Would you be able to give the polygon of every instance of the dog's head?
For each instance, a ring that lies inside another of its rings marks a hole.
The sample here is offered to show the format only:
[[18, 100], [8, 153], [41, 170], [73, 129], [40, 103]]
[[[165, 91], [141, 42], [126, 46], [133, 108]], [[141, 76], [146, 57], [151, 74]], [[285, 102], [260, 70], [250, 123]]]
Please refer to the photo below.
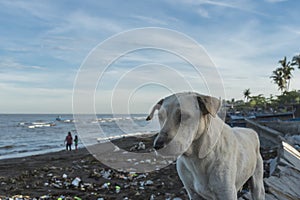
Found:
[[167, 97], [159, 101], [153, 108], [150, 114], [147, 118], [147, 120], [152, 120], [155, 110], [158, 110], [159, 124], [160, 122], [161, 129], [157, 137], [155, 138], [153, 146], [156, 150], [162, 148], [171, 141], [174, 140], [176, 146], [182, 150], [187, 148], [187, 144], [191, 144], [192, 141], [200, 137], [205, 131], [209, 122], [209, 116], [215, 117], [220, 107], [220, 102], [217, 98], [198, 94], [196, 93], [178, 93]]

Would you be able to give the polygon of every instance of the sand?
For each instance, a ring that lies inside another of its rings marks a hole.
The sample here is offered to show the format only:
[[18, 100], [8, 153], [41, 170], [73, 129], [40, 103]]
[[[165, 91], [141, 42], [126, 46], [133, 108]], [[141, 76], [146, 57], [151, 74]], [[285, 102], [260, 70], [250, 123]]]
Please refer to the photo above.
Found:
[[[178, 176], [176, 170], [175, 162], [160, 170], [147, 173], [135, 173], [121, 172], [109, 168], [93, 157], [84, 147], [76, 151], [63, 151], [19, 158], [0, 160], [0, 198], [4, 199], [16, 195], [25, 197], [31, 199], [57, 199], [60, 197], [64, 199], [143, 199], [172, 199], [176, 197], [183, 199], [189, 199]], [[143, 138], [129, 137], [120, 139], [113, 141], [122, 149], [128, 150], [140, 141], [143, 141], [146, 146], [145, 153], [151, 148], [153, 141], [153, 137]], [[77, 176], [80, 180], [78, 186], [75, 180]]]
[[[111, 200], [109, 199], [123, 200], [128, 199], [159, 200], [172, 199], [181, 200], [188, 199], [187, 194], [177, 174], [175, 161], [160, 170], [156, 170], [146, 173], [132, 173], [111, 169], [93, 157], [86, 148], [82, 148], [77, 151], [62, 151], [26, 157], [0, 160], [0, 200], [10, 197], [23, 197], [21, 199], [73, 199], [77, 200], [84, 199]], [[140, 153], [151, 152], [153, 142], [155, 135], [151, 137], [130, 137], [117, 139], [112, 142], [122, 149], [129, 151], [134, 146], [142, 141], [145, 145], [147, 149], [141, 150], [132, 150], [136, 153]], [[276, 151], [268, 149], [260, 149], [264, 159], [266, 161], [276, 157]], [[264, 166], [265, 170], [265, 177], [269, 177], [269, 163], [265, 162]], [[135, 163], [128, 162], [124, 163], [124, 167], [136, 167]], [[243, 191], [247, 193], [248, 189], [246, 184]], [[96, 149], [104, 144], [100, 144], [93, 147]], [[106, 158], [110, 159], [109, 153]], [[238, 195], [241, 196], [243, 192]]]

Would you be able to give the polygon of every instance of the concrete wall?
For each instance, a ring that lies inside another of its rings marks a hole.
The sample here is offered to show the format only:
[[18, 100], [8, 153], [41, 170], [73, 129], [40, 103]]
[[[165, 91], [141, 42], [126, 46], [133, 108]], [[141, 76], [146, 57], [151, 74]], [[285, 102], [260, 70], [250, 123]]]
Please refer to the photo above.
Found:
[[284, 134], [285, 135], [289, 134], [290, 135], [299, 135], [300, 133], [300, 122], [298, 121], [274, 121], [270, 122], [259, 122], [261, 125], [266, 126], [270, 128], [278, 131]]
[[282, 139], [283, 135], [282, 133], [265, 126], [262, 125], [252, 120], [246, 119], [245, 118], [246, 123], [246, 127], [255, 130], [258, 134], [260, 138], [260, 140], [261, 146], [268, 147], [273, 147], [281, 143], [281, 139]]

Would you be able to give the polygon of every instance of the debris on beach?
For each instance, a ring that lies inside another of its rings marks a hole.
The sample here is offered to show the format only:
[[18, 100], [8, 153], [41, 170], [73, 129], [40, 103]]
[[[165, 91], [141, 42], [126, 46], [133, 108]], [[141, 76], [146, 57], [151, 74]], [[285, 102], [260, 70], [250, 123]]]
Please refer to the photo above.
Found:
[[146, 149], [146, 145], [141, 141], [139, 142], [130, 148], [130, 151], [134, 151], [145, 150]]
[[[94, 199], [101, 200], [119, 199], [126, 200], [124, 199], [177, 200], [189, 199], [187, 194], [177, 174], [176, 167], [174, 161], [168, 160], [164, 160], [145, 159], [141, 162], [134, 158], [126, 159], [125, 163], [141, 165], [149, 163], [160, 164], [166, 164], [165, 168], [147, 173], [138, 173], [132, 167], [129, 173], [128, 170], [118, 170], [109, 168], [97, 160], [87, 152], [80, 154], [80, 149], [77, 153], [71, 154], [65, 152], [55, 153], [45, 156], [30, 157], [20, 160], [13, 160], [12, 164], [8, 165], [8, 162], [0, 163], [0, 199], [11, 199], [15, 195], [19, 195], [23, 194], [23, 199], [47, 199], [66, 200]], [[278, 145], [272, 145], [266, 146], [262, 145], [261, 151], [264, 161], [264, 173], [267, 196], [266, 200], [271, 200], [270, 195], [279, 197], [281, 191], [286, 191], [297, 199], [299, 194], [300, 189], [296, 183], [300, 180], [298, 167], [294, 165], [300, 161], [293, 160], [289, 148], [284, 144], [280, 149]], [[126, 138], [119, 142], [128, 148], [122, 147], [128, 151], [134, 145], [142, 141], [149, 149], [153, 141], [149, 140], [134, 139], [126, 143], [130, 138]], [[10, 167], [15, 167], [15, 162], [23, 161], [23, 168], [13, 168], [18, 170], [12, 174], [7, 168]], [[245, 189], [238, 200], [252, 199], [249, 196], [249, 190]], [[290, 181], [280, 182], [288, 179]], [[289, 199], [283, 197], [279, 199]]]
[[[300, 177], [300, 154], [297, 148], [299, 135], [295, 135], [285, 134], [271, 128], [250, 120], [246, 120], [248, 124], [252, 128], [257, 131], [260, 137], [261, 145], [261, 152], [264, 162], [264, 182], [266, 194], [266, 200], [280, 199], [284, 200], [295, 199], [300, 199], [300, 187], [299, 183]], [[249, 192], [243, 195], [239, 200], [246, 200], [251, 199]], [[285, 127], [281, 127], [283, 131]]]

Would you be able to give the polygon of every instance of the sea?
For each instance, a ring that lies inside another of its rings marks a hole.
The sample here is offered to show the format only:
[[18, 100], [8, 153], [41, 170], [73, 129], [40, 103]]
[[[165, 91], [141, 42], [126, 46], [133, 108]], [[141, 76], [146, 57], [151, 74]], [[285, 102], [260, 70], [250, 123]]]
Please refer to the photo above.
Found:
[[102, 114], [85, 117], [85, 125], [88, 127], [86, 132], [90, 133], [88, 140], [84, 139], [85, 130], [78, 132], [77, 123], [75, 117], [71, 114], [0, 114], [0, 159], [20, 157], [59, 151], [64, 150], [65, 148], [64, 140], [68, 132], [71, 132], [73, 137], [78, 134], [79, 140], [78, 148], [81, 148], [85, 146], [100, 143], [109, 139], [132, 135], [140, 135], [154, 133], [159, 130], [158, 120], [146, 121], [147, 114], [116, 115]]

